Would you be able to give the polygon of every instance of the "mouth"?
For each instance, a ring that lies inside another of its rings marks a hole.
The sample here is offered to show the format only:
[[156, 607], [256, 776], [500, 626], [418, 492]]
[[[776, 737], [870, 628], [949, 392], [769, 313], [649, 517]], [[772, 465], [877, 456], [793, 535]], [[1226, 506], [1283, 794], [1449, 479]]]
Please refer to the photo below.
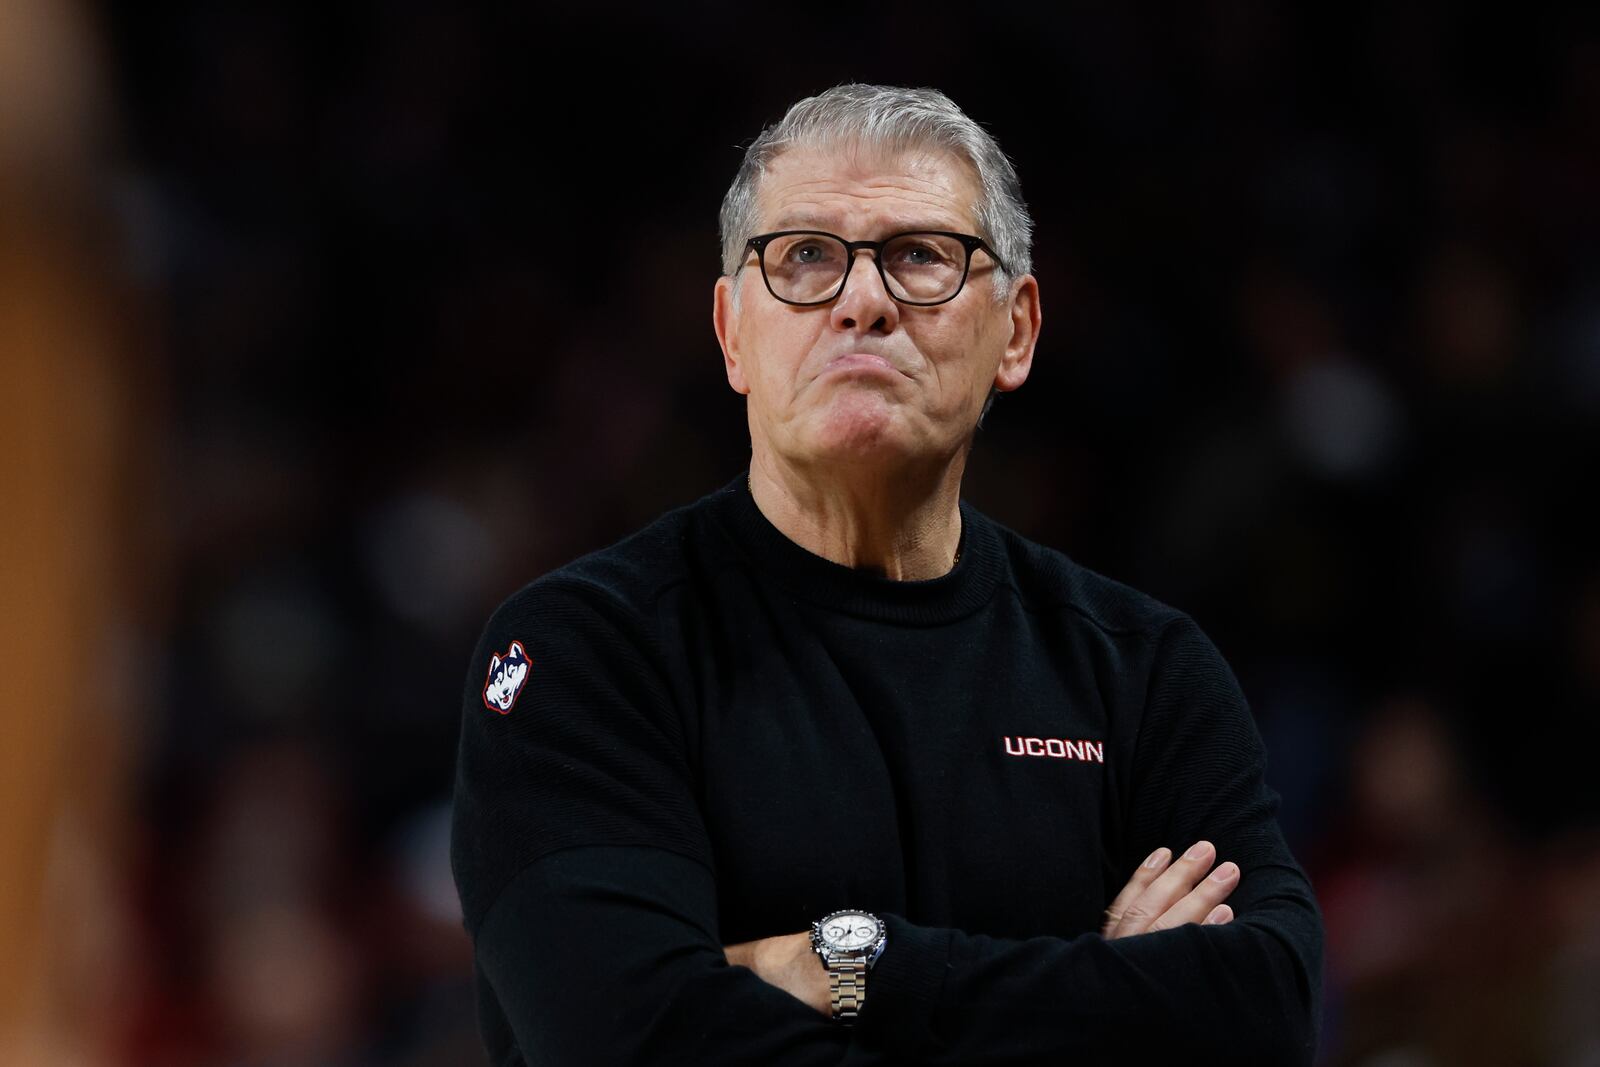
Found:
[[858, 352], [847, 352], [834, 357], [825, 366], [824, 373], [836, 372], [849, 373], [874, 373], [900, 376], [901, 372], [885, 357], [874, 353]]

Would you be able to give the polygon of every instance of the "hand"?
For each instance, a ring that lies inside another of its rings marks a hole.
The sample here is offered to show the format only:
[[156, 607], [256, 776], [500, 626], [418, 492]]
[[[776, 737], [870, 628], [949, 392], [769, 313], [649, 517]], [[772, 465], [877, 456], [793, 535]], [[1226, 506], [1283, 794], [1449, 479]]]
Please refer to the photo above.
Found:
[[1226, 924], [1233, 916], [1232, 908], [1222, 902], [1238, 885], [1240, 874], [1237, 864], [1230, 862], [1219, 865], [1210, 877], [1206, 876], [1215, 857], [1215, 849], [1209, 841], [1199, 841], [1169, 867], [1172, 855], [1168, 848], [1157, 849], [1140, 867], [1108, 908], [1102, 934], [1108, 940], [1146, 932], [1162, 930], [1193, 922], [1215, 925]]
[[766, 938], [725, 947], [725, 954], [730, 964], [748, 968], [764, 981], [783, 990], [826, 1016], [832, 1016], [830, 979], [821, 959], [812, 948], [810, 931]]

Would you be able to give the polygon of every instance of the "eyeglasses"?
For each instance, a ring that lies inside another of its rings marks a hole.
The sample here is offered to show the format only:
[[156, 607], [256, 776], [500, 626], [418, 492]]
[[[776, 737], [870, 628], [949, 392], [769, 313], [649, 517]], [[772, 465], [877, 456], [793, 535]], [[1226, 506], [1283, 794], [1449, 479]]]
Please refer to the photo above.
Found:
[[814, 306], [829, 303], [840, 295], [859, 250], [869, 249], [886, 290], [899, 302], [915, 306], [932, 306], [951, 301], [961, 290], [970, 271], [972, 253], [981, 248], [1004, 270], [1004, 264], [981, 237], [942, 231], [903, 232], [881, 241], [849, 241], [824, 231], [788, 230], [751, 237], [746, 246], [757, 253], [766, 287], [776, 299], [795, 306]]

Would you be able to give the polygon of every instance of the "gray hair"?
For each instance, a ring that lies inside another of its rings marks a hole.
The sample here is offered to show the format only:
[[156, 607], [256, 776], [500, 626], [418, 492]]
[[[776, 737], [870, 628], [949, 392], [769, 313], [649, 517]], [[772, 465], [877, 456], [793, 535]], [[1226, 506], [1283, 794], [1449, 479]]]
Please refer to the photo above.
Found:
[[849, 144], [894, 151], [935, 148], [949, 151], [970, 164], [976, 172], [981, 195], [972, 210], [979, 231], [1005, 264], [994, 273], [994, 294], [997, 301], [1007, 297], [1011, 282], [1031, 271], [1031, 220], [1014, 167], [991, 134], [965, 114], [945, 94], [930, 88], [915, 89], [861, 84], [843, 84], [795, 103], [780, 121], [764, 129], [748, 147], [739, 170], [722, 203], [720, 215], [723, 273], [732, 277], [743, 267], [746, 243], [756, 224], [758, 183], [773, 160], [791, 147]]

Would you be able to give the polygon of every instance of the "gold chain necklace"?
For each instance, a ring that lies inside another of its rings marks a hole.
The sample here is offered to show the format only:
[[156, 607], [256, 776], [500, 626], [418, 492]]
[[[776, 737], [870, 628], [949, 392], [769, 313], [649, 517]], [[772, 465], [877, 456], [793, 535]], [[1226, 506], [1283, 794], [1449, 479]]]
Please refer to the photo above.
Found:
[[[962, 557], [962, 549], [959, 543], [952, 562], [952, 568], [959, 562]], [[747, 471], [747, 489], [753, 497], [753, 487], [751, 484], [751, 474]]]

